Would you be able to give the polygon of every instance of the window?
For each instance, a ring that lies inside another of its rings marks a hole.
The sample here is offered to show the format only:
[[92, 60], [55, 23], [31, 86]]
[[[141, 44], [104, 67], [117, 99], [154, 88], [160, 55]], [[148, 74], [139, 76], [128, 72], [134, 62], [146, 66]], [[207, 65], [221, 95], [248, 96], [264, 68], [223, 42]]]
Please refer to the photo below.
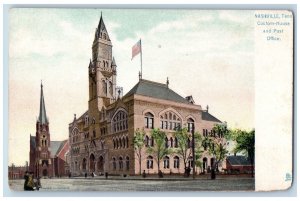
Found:
[[82, 164], [82, 169], [85, 170], [86, 170], [86, 163], [87, 165], [86, 160], [84, 157]]
[[152, 156], [148, 156], [147, 159], [147, 169], [153, 169], [153, 157]]
[[116, 160], [117, 159], [113, 158], [113, 170], [116, 170]]
[[164, 160], [164, 167], [165, 169], [169, 169], [169, 157], [167, 156], [165, 156], [163, 162]]
[[178, 140], [175, 136], [174, 144], [175, 148], [178, 148]]
[[190, 157], [188, 159], [188, 167], [193, 168], [193, 159], [194, 158]]
[[172, 130], [177, 130], [181, 128], [181, 119], [173, 112], [169, 111], [160, 116], [160, 127], [161, 129]]
[[180, 164], [179, 161], [180, 163], [179, 158], [180, 157], [176, 156], [174, 158], [174, 168], [177, 168], [178, 169]]
[[88, 126], [89, 122], [89, 118], [86, 114], [85, 119], [85, 126]]
[[145, 146], [148, 147], [149, 145], [149, 138], [146, 134], [145, 141]]
[[205, 129], [203, 129], [203, 136], [205, 136]]
[[165, 148], [168, 148], [169, 147], [168, 142], [168, 138], [166, 136], [165, 141]]
[[122, 170], [123, 170], [123, 158], [121, 157], [119, 157], [119, 169]]
[[171, 136], [170, 141], [170, 146], [172, 149], [173, 145], [173, 138]]
[[129, 170], [129, 157], [127, 155], [126, 160], [126, 170]]
[[130, 147], [129, 146], [129, 143], [128, 136], [126, 136], [126, 148]]
[[144, 118], [145, 120], [145, 128], [153, 129], [154, 127], [154, 115], [149, 112], [147, 113], [146, 113]]
[[113, 118], [113, 130], [114, 132], [118, 132], [122, 131], [127, 130], [128, 126], [128, 117], [126, 113], [122, 110], [120, 110], [120, 111], [116, 113], [116, 114]]
[[187, 120], [188, 130], [188, 132], [192, 132], [192, 131], [194, 128], [194, 120], [190, 118]]

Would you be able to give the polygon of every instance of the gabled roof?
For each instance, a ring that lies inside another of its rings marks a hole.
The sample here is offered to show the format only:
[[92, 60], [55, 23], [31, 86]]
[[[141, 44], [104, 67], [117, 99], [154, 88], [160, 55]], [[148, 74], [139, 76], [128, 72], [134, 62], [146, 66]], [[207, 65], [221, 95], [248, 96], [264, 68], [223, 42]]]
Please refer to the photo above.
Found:
[[51, 141], [50, 143], [51, 155], [52, 157], [55, 156], [55, 155], [58, 151], [62, 143], [63, 142], [65, 141]]
[[244, 156], [227, 156], [227, 161], [232, 165], [251, 165], [251, 163], [249, 159], [250, 158], [248, 158]]
[[61, 141], [61, 143], [59, 147], [54, 155], [58, 155], [61, 150], [62, 150], [64, 146], [67, 142], [67, 140], [63, 140], [65, 141]]
[[215, 122], [222, 123], [221, 121], [212, 115], [207, 111], [202, 111], [202, 119], [207, 121], [211, 121]]
[[140, 80], [125, 96], [125, 97], [128, 96], [135, 94], [151, 97], [160, 99], [169, 100], [171, 101], [183, 103], [190, 104], [189, 101], [184, 98], [169, 88], [168, 87], [166, 84], [159, 83], [147, 80], [141, 79]]

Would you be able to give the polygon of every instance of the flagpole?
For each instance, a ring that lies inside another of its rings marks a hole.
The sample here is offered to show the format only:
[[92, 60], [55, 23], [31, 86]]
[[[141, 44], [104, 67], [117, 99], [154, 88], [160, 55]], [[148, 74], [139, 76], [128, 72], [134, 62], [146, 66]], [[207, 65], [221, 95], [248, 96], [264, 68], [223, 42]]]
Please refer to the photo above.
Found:
[[140, 38], [140, 49], [141, 53], [140, 53], [141, 67], [141, 79], [142, 77], [142, 43]]

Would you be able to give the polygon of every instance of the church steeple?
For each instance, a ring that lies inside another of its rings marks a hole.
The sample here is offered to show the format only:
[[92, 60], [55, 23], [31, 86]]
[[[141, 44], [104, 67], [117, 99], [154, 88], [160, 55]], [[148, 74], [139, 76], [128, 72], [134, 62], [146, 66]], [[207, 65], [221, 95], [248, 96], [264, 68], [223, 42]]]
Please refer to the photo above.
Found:
[[97, 29], [96, 27], [95, 40], [96, 40], [100, 38], [106, 40], [110, 41], [108, 33], [106, 29], [106, 27], [103, 20], [102, 15], [102, 11], [101, 13], [100, 19], [99, 21]]
[[41, 88], [40, 103], [39, 117], [38, 120], [40, 124], [48, 124], [48, 120], [46, 114], [45, 104], [43, 92], [43, 85], [41, 82]]

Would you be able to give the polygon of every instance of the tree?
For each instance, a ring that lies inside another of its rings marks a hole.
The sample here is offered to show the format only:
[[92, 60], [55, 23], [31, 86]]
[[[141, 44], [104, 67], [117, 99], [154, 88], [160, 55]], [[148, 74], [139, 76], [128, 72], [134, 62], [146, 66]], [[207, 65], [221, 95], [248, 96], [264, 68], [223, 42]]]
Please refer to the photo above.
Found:
[[148, 153], [153, 155], [155, 160], [156, 160], [158, 169], [158, 174], [160, 171], [160, 162], [164, 156], [165, 156], [171, 153], [171, 149], [165, 146], [165, 140], [167, 136], [166, 133], [158, 129], [152, 129], [151, 134], [151, 136], [154, 141], [154, 146], [152, 147], [148, 147], [147, 150]]
[[139, 162], [139, 173], [141, 176], [141, 171], [142, 155], [142, 150], [145, 144], [145, 132], [144, 130], [140, 131], [138, 128], [135, 132], [133, 139], [133, 141], [135, 152], [138, 158]]
[[242, 152], [246, 152], [247, 155], [250, 161], [252, 167], [251, 172], [251, 176], [254, 177], [254, 170], [253, 166], [254, 162], [255, 146], [255, 130], [248, 132], [244, 130], [241, 130], [238, 129], [231, 131], [231, 137], [236, 143], [234, 150], [235, 153]]
[[227, 139], [225, 138], [229, 139], [230, 135], [228, 134], [230, 133], [227, 128], [226, 124], [215, 124], [212, 130], [211, 138], [206, 137], [204, 140], [205, 146], [209, 147], [208, 148], [208, 152], [213, 156], [215, 160], [213, 164], [210, 166], [212, 166], [212, 170], [211, 174], [212, 174], [211, 178], [214, 179], [215, 179], [215, 170], [218, 170], [219, 163], [224, 160], [228, 152], [226, 149], [226, 142], [224, 142], [224, 138]]
[[[191, 144], [192, 142], [191, 138], [191, 134], [189, 133], [187, 128], [180, 128], [182, 129], [178, 129], [175, 133], [174, 136], [177, 141], [177, 147], [175, 147], [175, 153], [177, 153], [183, 159], [184, 165], [184, 169], [186, 170], [189, 157], [192, 156], [192, 152], [191, 148], [192, 148]], [[198, 161], [201, 157], [201, 154], [204, 152], [201, 150], [202, 140], [201, 136], [197, 131], [194, 135], [195, 141], [195, 161], [196, 161], [195, 165], [197, 166], [197, 159]]]

